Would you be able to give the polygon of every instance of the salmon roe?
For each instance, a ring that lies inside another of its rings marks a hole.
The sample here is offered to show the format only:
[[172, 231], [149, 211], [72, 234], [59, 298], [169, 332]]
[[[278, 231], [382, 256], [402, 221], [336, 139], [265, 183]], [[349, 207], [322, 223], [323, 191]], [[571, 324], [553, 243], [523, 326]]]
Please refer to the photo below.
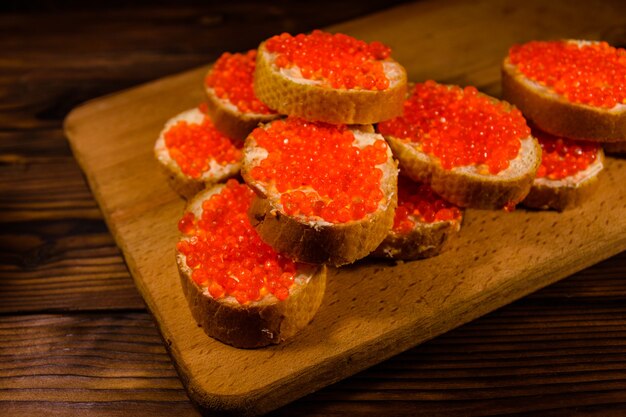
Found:
[[355, 135], [344, 125], [337, 125], [309, 122], [296, 118], [272, 122], [267, 128], [257, 128], [252, 134], [258, 145], [268, 151], [268, 156], [250, 171], [250, 175], [256, 180], [274, 187], [281, 193], [280, 201], [286, 214], [311, 218], [320, 218], [331, 223], [343, 223], [364, 218], [368, 214], [376, 211], [384, 196], [380, 186], [383, 172], [377, 165], [386, 163], [388, 159], [387, 143], [381, 138], [362, 148], [355, 146]]
[[[201, 124], [191, 123], [181, 120], [167, 130], [164, 134], [165, 144], [171, 157], [178, 165], [184, 174], [193, 178], [198, 178], [210, 168], [211, 159], [221, 165], [225, 165], [240, 162], [242, 157], [241, 144], [236, 143], [221, 133], [215, 128], [209, 117], [205, 115]], [[198, 108], [204, 113], [202, 105]]]
[[626, 104], [626, 49], [611, 47], [607, 42], [579, 43], [572, 41], [535, 41], [520, 45], [514, 45], [509, 52], [510, 60], [525, 76], [538, 83], [551, 89], [571, 102], [580, 103], [603, 108], [611, 108], [618, 104]]
[[254, 193], [249, 187], [234, 180], [229, 180], [221, 191], [213, 195], [202, 203], [202, 215], [197, 219], [192, 212], [185, 213], [177, 225], [184, 236], [177, 244], [178, 251], [186, 256], [186, 265], [192, 269], [192, 279], [200, 286], [206, 288], [213, 298], [232, 296], [241, 304], [259, 300], [269, 293], [282, 300], [287, 298], [296, 275], [296, 263], [276, 252], [268, 245], [262, 241], [250, 223], [247, 214]]
[[220, 98], [228, 100], [242, 112], [246, 113], [269, 114], [274, 113], [268, 107], [257, 98], [253, 90], [253, 77], [255, 66], [257, 50], [251, 50], [244, 54], [240, 53], [225, 53], [217, 60], [205, 79], [205, 85], [214, 89], [216, 95]]
[[295, 36], [285, 33], [272, 37], [266, 41], [265, 46], [268, 52], [276, 54], [275, 63], [277, 67], [289, 69], [295, 67], [299, 68], [302, 78], [318, 81], [323, 85], [338, 89], [351, 89], [358, 88], [368, 90], [386, 90], [389, 86], [389, 80], [384, 72], [383, 61], [390, 57], [391, 49], [380, 42], [376, 41], [368, 43], [340, 33], [334, 34], [314, 30], [310, 35], [300, 34]]
[[453, 204], [448, 202], [437, 195], [428, 185], [415, 183], [403, 177], [399, 177], [398, 184], [398, 206], [395, 213], [393, 231], [401, 234], [410, 232], [418, 221], [428, 223], [443, 221], [459, 220], [461, 217], [461, 210]]
[[511, 160], [517, 157], [521, 144], [520, 140], [530, 135], [530, 131], [521, 113], [504, 102], [499, 102], [482, 94], [474, 87], [462, 87], [437, 84], [433, 80], [416, 85], [409, 99], [404, 102], [404, 115], [378, 124], [378, 129], [382, 134], [409, 140], [417, 144], [420, 150], [438, 158], [442, 167], [448, 169], [464, 166], [475, 165], [494, 175], [507, 168]]
[[537, 130], [533, 130], [533, 135], [537, 138], [542, 150], [542, 161], [536, 175], [539, 178], [547, 178], [551, 180], [559, 180], [575, 174], [580, 171], [587, 169], [596, 159], [600, 145], [598, 144], [572, 140], [551, 135], [545, 132]]

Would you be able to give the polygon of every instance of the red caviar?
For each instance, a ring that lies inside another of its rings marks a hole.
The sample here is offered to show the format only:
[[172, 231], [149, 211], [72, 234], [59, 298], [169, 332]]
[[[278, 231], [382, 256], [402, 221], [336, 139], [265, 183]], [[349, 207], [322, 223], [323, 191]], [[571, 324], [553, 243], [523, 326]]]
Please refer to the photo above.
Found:
[[430, 81], [416, 85], [411, 96], [404, 104], [404, 115], [378, 124], [378, 129], [384, 135], [388, 135], [418, 143], [422, 151], [438, 158], [444, 169], [471, 165], [484, 166], [491, 174], [495, 174], [507, 168], [511, 160], [517, 157], [521, 144], [520, 140], [530, 135], [530, 131], [521, 113], [516, 109], [481, 94], [473, 87], [446, 86]]
[[461, 210], [453, 204], [448, 202], [437, 195], [428, 185], [415, 183], [401, 176], [398, 182], [398, 206], [395, 213], [393, 231], [399, 233], [407, 233], [411, 231], [415, 225], [417, 221], [429, 223], [440, 221], [444, 221], [457, 220], [461, 218]]
[[355, 136], [345, 125], [337, 125], [309, 122], [296, 118], [272, 122], [267, 128], [257, 128], [252, 134], [258, 145], [268, 151], [268, 156], [258, 165], [251, 170], [250, 174], [255, 180], [274, 186], [282, 194], [280, 201], [286, 214], [304, 216], [308, 218], [317, 217], [332, 223], [343, 223], [353, 220], [358, 220], [375, 211], [384, 196], [380, 186], [383, 172], [377, 165], [386, 163], [388, 159], [387, 143], [381, 138], [362, 148], [354, 146]]
[[318, 81], [333, 88], [376, 90], [386, 90], [389, 86], [389, 80], [385, 74], [383, 66], [383, 61], [389, 58], [391, 53], [390, 48], [381, 43], [376, 41], [368, 43], [344, 34], [331, 34], [315, 29], [310, 35], [300, 34], [295, 36], [285, 33], [273, 37], [267, 40], [265, 44], [267, 51], [277, 54], [275, 64], [280, 68], [287, 68], [298, 67], [303, 78]]
[[232, 296], [241, 304], [259, 300], [269, 292], [282, 301], [287, 298], [296, 275], [296, 263], [276, 252], [268, 245], [261, 240], [249, 221], [247, 212], [254, 194], [250, 188], [233, 180], [229, 180], [221, 191], [213, 195], [202, 203], [202, 215], [198, 218], [188, 211], [179, 222], [179, 229], [184, 236], [177, 244], [178, 251], [185, 255], [187, 266], [193, 270], [192, 278], [200, 287], [206, 287], [213, 298]]
[[269, 108], [256, 97], [253, 90], [253, 76], [255, 68], [257, 50], [251, 50], [244, 54], [238, 53], [231, 54], [227, 52], [221, 55], [208, 74], [205, 80], [205, 85], [214, 89], [216, 95], [220, 98], [229, 100], [234, 105], [242, 112], [247, 113], [267, 114], [274, 113]]
[[538, 83], [551, 89], [571, 102], [581, 103], [603, 108], [611, 108], [618, 104], [626, 104], [626, 49], [611, 47], [607, 42], [579, 43], [572, 41], [535, 41], [520, 45], [514, 45], [509, 52], [510, 60], [525, 76]]
[[205, 102], [201, 102], [197, 107], [199, 111], [206, 115], [208, 115], [208, 104]]
[[584, 170], [596, 160], [600, 144], [590, 143], [568, 139], [551, 135], [545, 132], [537, 130], [533, 130], [533, 135], [537, 138], [542, 149], [542, 160], [536, 176], [539, 178], [545, 177], [551, 180], [559, 180], [575, 174], [580, 171]]
[[208, 116], [205, 116], [201, 124], [192, 123], [182, 120], [175, 124], [164, 133], [165, 144], [172, 159], [174, 159], [184, 174], [197, 179], [210, 168], [210, 161], [215, 160], [218, 164], [223, 165], [240, 162], [242, 155], [240, 145], [235, 143], [216, 129]]

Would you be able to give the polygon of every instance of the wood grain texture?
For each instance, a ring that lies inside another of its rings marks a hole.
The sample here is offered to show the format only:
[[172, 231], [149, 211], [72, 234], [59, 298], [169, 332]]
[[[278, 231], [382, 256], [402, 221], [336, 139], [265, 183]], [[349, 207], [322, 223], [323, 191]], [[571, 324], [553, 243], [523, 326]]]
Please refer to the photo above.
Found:
[[[101, 314], [19, 316], [15, 317], [0, 317], [0, 337], [3, 341], [0, 350], [0, 410], [2, 415], [125, 415], [159, 409], [158, 415], [194, 416], [198, 414], [189, 403], [150, 317], [145, 312], [120, 314], [113, 317]], [[38, 403], [30, 402], [36, 396]]]
[[[89, 190], [81, 175], [80, 169], [73, 158], [64, 139], [62, 129], [45, 129], [36, 133], [24, 131], [5, 131], [0, 133], [0, 220], [4, 222], [12, 221], [44, 219], [61, 219], [73, 217], [96, 219], [101, 218], [99, 210], [93, 199]], [[20, 150], [28, 147], [28, 154]]]
[[[202, 99], [201, 82], [205, 67], [93, 102], [74, 111], [67, 120], [66, 129], [78, 160], [84, 170], [109, 226], [124, 253], [137, 286], [155, 318], [191, 397], [204, 408], [250, 414], [267, 411], [369, 366], [505, 304], [626, 248], [626, 190], [619, 186], [626, 178], [623, 161], [608, 159], [606, 174], [596, 196], [578, 209], [563, 214], [520, 211], [512, 213], [469, 211], [459, 240], [450, 252], [424, 262], [393, 265], [366, 262], [337, 271], [329, 280], [327, 295], [313, 324], [290, 344], [256, 351], [240, 351], [206, 338], [193, 322], [180, 292], [173, 291], [174, 263], [168, 260], [175, 241], [175, 222], [183, 206], [158, 175], [150, 149], [164, 120]], [[367, 39], [378, 39], [391, 45], [413, 79], [454, 77], [457, 82], [475, 84], [497, 90], [498, 63], [510, 44], [534, 37], [566, 33], [566, 37], [597, 38], [600, 22], [624, 23], [611, 7], [594, 7], [593, 19], [581, 4], [567, 22], [578, 21], [579, 26], [546, 25], [569, 8], [565, 4], [517, 9], [503, 2], [478, 4], [450, 3], [449, 7], [433, 9], [429, 2], [406, 6], [334, 28]], [[453, 37], [440, 30], [441, 18], [464, 17]], [[537, 21], [541, 34], [527, 29], [529, 20]], [[444, 51], [418, 41], [427, 38]], [[438, 57], [426, 61], [421, 56]]]
[[[610, 291], [613, 303], [589, 298], [590, 273], [583, 271], [548, 288], [555, 296], [545, 295], [546, 289], [466, 325], [273, 412], [272, 416], [384, 415], [415, 416], [485, 415], [523, 413], [546, 416], [597, 415], [618, 415], [626, 409], [626, 338], [625, 283]], [[44, 415], [57, 416], [136, 416], [140, 415], [195, 416], [200, 415], [188, 401], [151, 318], [147, 313], [111, 313], [54, 314], [0, 317], [0, 413], [4, 416]], [[626, 252], [593, 267], [598, 276], [626, 276]], [[567, 306], [561, 298], [560, 293], [567, 293], [574, 301]]]
[[5, 228], [0, 236], [1, 263], [0, 268], [0, 313], [82, 310], [125, 309], [144, 309], [144, 303], [136, 292], [119, 249], [102, 223], [98, 221], [55, 221], [28, 223], [27, 228], [14, 226]]
[[250, 2], [207, 3], [166, 5], [143, 2], [116, 1], [89, 5], [79, 1], [55, 2], [38, 0], [30, 3], [10, 2], [0, 4], [0, 48], [3, 52], [0, 68], [0, 298], [0, 313], [72, 310], [141, 309], [144, 305], [133, 284], [120, 253], [105, 226], [100, 211], [70, 150], [61, 126], [63, 118], [71, 108], [86, 100], [175, 72], [201, 65], [215, 59], [225, 50], [238, 51], [254, 47], [260, 40], [278, 31], [304, 31], [364, 14], [397, 2], [342, 3], [322, 13], [311, 13], [318, 5], [309, 3], [267, 5]]
[[0, 313], [10, 312], [120, 308], [143, 308], [143, 302], [137, 294], [120, 253], [105, 226], [98, 208], [76, 162], [71, 154], [61, 129], [44, 129], [37, 131], [0, 131], [0, 265]]
[[[64, 186], [83, 181], [60, 128], [62, 117], [75, 105], [90, 98], [211, 61], [224, 49], [241, 50], [254, 46], [264, 35], [282, 30], [301, 31], [383, 7], [385, 2], [343, 2], [325, 7], [318, 2], [273, 2], [271, 6], [255, 3], [244, 4], [183, 1], [174, 5], [151, 1], [149, 6], [130, 6], [123, 0], [89, 5], [83, 1], [8, 2], [11, 12], [0, 14], [0, 43], [3, 53], [0, 62], [0, 197], [0, 308], [4, 318], [20, 318], [33, 325], [42, 320], [36, 345], [42, 345], [48, 335], [67, 333], [67, 322], [28, 312], [57, 311], [59, 317], [79, 321], [123, 318], [151, 330], [156, 344], [160, 338], [145, 314], [125, 312], [144, 306], [127, 272], [121, 277], [124, 262], [101, 219], [94, 199], [88, 207], [82, 193], [89, 194], [87, 186], [68, 194], [68, 200], [81, 203], [78, 209], [62, 198]], [[303, 398], [277, 411], [272, 415], [349, 416], [410, 415], [474, 415], [609, 416], [626, 414], [626, 390], [619, 378], [625, 356], [622, 313], [613, 308], [626, 302], [626, 253], [620, 254], [496, 312], [391, 359], [393, 366], [383, 364]], [[37, 378], [38, 367], [24, 370], [21, 399], [14, 401], [9, 394], [0, 401], [0, 416], [98, 416], [197, 415], [188, 401], [171, 401], [171, 395], [146, 401], [146, 389], [160, 390], [148, 371], [125, 380], [124, 388], [109, 390], [102, 401], [93, 401], [92, 389], [76, 389], [100, 379], [98, 373], [74, 378], [76, 359], [69, 355], [55, 358], [55, 374]], [[626, 45], [626, 30], [607, 18], [606, 8], [612, 8], [615, 15], [623, 14], [620, 3], [599, 5], [599, 14], [589, 12], [590, 25], [573, 18], [581, 2], [572, 2], [563, 14], [571, 26], [541, 17], [530, 20], [546, 27], [556, 26], [554, 38], [589, 31], [617, 45]], [[84, 348], [86, 336], [92, 339], [92, 365], [110, 378], [132, 366], [109, 354], [110, 344], [98, 340], [98, 325], [82, 327], [83, 337], [51, 338], [50, 350]], [[14, 336], [2, 336], [0, 367], [45, 360], [43, 349], [9, 348]], [[438, 2], [419, 12], [426, 16], [437, 15], [444, 28], [446, 20], [468, 24], [452, 14], [463, 5]], [[467, 29], [434, 29], [422, 48], [438, 49], [429, 39], [447, 37], [457, 44], [463, 41]], [[516, 13], [547, 12], [558, 18], [553, 6], [519, 3], [502, 6]], [[412, 386], [425, 370], [444, 369], [427, 377], [436, 389], [416, 391]], [[40, 184], [42, 176], [20, 175], [35, 162], [40, 173], [47, 173], [47, 164], [55, 165], [55, 175]], [[152, 345], [135, 346], [137, 361], [154, 360]], [[113, 327], [111, 331], [120, 333], [121, 351], [134, 346], [135, 337]], [[485, 92], [498, 93], [498, 82], [475, 74]], [[527, 383], [519, 375], [526, 365], [541, 373]], [[72, 278], [47, 298], [46, 283]], [[0, 371], [0, 392], [15, 381]], [[559, 392], [536, 394], [554, 382], [557, 375]], [[64, 400], [53, 400], [40, 393], [49, 388]], [[12, 184], [20, 189], [20, 205], [13, 203]], [[254, 21], [251, 32], [240, 33], [241, 23]], [[525, 339], [541, 330], [545, 336], [530, 343]], [[479, 387], [459, 397], [469, 382]], [[102, 311], [92, 316], [78, 311], [94, 308]], [[516, 395], [511, 395], [510, 384], [523, 387]], [[75, 382], [60, 388], [58, 380], [71, 379]], [[495, 371], [484, 373], [473, 362]], [[587, 371], [572, 369], [580, 361]], [[459, 72], [458, 83], [469, 79]], [[469, 59], [458, 45], [454, 50]], [[488, 72], [494, 69], [487, 66], [477, 71]], [[538, 34], [542, 28], [528, 28]], [[30, 285], [30, 275], [38, 278]], [[383, 383], [393, 381], [393, 389]], [[497, 327], [491, 319], [497, 314]], [[549, 325], [554, 319], [562, 325]]]
[[[360, 402], [359, 415], [384, 415], [393, 409], [393, 415], [404, 416], [497, 415], [519, 413], [525, 415], [589, 415], [595, 406], [599, 415], [619, 415], [623, 412], [626, 365], [624, 361], [623, 320], [626, 312], [622, 305], [600, 305], [586, 304], [594, 313], [580, 312], [580, 304], [568, 308], [521, 302], [448, 333], [346, 380], [278, 410], [273, 415], [295, 415], [301, 412], [313, 415], [339, 415], [351, 409], [353, 402]], [[584, 317], [584, 321], [573, 324], [571, 315]]]

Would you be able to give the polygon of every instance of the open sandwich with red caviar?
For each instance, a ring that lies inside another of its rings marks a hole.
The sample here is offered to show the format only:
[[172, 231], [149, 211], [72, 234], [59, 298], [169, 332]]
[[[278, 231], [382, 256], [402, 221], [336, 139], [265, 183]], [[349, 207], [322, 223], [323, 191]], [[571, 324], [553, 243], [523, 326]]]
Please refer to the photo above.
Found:
[[351, 263], [366, 256], [379, 246], [392, 226], [397, 200], [397, 167], [385, 140], [368, 125], [351, 126], [309, 122], [299, 118], [290, 117], [284, 120], [277, 120], [254, 130], [245, 142], [242, 175], [245, 181], [256, 193], [250, 212], [251, 221], [262, 239], [276, 250], [302, 262], [339, 266]]
[[238, 174], [240, 170], [242, 154], [240, 145], [216, 129], [211, 119], [206, 113], [206, 107], [202, 105], [197, 108], [191, 109], [183, 112], [169, 120], [161, 132], [154, 146], [154, 155], [167, 175], [172, 188], [182, 196], [188, 199], [206, 187], [225, 180]]
[[572, 139], [602, 142], [621, 143], [626, 142], [626, 49], [612, 47], [605, 42], [573, 40], [561, 40], [557, 41], [534, 41], [511, 47], [508, 56], [504, 59], [502, 67], [502, 84], [503, 98], [518, 107], [529, 120], [540, 129], [554, 135]]
[[604, 154], [600, 143], [576, 141], [554, 136], [544, 132], [534, 129], [533, 134], [538, 140], [542, 149], [542, 161], [530, 192], [523, 202], [525, 206], [533, 208], [564, 210], [577, 206], [590, 197], [597, 189], [599, 175], [603, 169]]
[[402, 114], [402, 104], [406, 95], [407, 79], [405, 69], [390, 57], [391, 49], [379, 42], [368, 43], [340, 33], [333, 34], [316, 30], [309, 34], [299, 34], [295, 36], [286, 33], [271, 38], [259, 45], [254, 79], [254, 90], [259, 99], [272, 109], [282, 114], [301, 117], [311, 121], [319, 121], [337, 124], [373, 124]]
[[309, 323], [319, 307], [325, 290], [326, 266], [300, 264], [280, 254], [261, 240], [249, 221], [247, 213], [254, 195], [250, 188], [232, 179], [225, 184], [217, 185], [201, 192], [190, 201], [179, 224], [181, 235], [176, 247], [177, 251], [176, 258], [183, 290], [194, 318], [208, 335], [230, 345], [241, 348], [254, 348], [278, 343], [289, 338]]
[[404, 112], [401, 116], [378, 124], [378, 129], [391, 146], [394, 155], [399, 161], [401, 171], [415, 181], [426, 183], [439, 195], [448, 201], [462, 207], [494, 209], [505, 208], [511, 209], [527, 196], [540, 163], [540, 149], [521, 113], [514, 107], [478, 92], [474, 87], [460, 87], [437, 84], [433, 81], [416, 84], [404, 106]]
[[253, 80], [257, 51], [252, 49], [246, 53], [225, 53], [217, 60], [208, 73], [205, 79], [205, 89], [207, 97], [208, 112], [214, 124], [221, 132], [234, 139], [243, 141], [248, 134], [261, 123], [266, 123], [280, 116], [257, 98], [253, 89]]
[[398, 205], [396, 209], [393, 226], [383, 241], [370, 256], [401, 260], [411, 260], [427, 258], [438, 255], [448, 246], [449, 242], [457, 236], [461, 226], [463, 215], [462, 209], [436, 195], [428, 185], [416, 183], [401, 175], [398, 180]]

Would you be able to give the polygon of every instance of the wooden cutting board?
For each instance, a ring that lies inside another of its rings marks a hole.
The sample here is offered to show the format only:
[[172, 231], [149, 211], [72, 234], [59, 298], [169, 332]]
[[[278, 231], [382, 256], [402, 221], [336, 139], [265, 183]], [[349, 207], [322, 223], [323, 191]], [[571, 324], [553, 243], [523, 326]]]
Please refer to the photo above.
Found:
[[[238, 350], [208, 338], [194, 323], [182, 293], [174, 260], [177, 221], [185, 205], [169, 188], [153, 157], [152, 146], [165, 121], [182, 110], [193, 107], [203, 98], [202, 80], [207, 68], [201, 68], [92, 101], [74, 110], [66, 119], [66, 132], [113, 235], [122, 250], [136, 284], [156, 322], [190, 397], [202, 408], [214, 411], [254, 414], [266, 412], [381, 361], [621, 251], [626, 247], [626, 162], [609, 158], [598, 194], [580, 208], [564, 213], [518, 210], [512, 213], [468, 210], [460, 238], [448, 252], [428, 260], [395, 264], [367, 261], [331, 272], [324, 301], [313, 323], [288, 344], [255, 350]], [[541, 38], [601, 38], [617, 43], [624, 42], [624, 5], [583, 3], [573, 8], [570, 3], [516, 2], [425, 2], [407, 5], [330, 28], [368, 40], [379, 40], [389, 44], [413, 81], [429, 79], [465, 85], [472, 84], [493, 95], [499, 95], [499, 63], [512, 43]]]

